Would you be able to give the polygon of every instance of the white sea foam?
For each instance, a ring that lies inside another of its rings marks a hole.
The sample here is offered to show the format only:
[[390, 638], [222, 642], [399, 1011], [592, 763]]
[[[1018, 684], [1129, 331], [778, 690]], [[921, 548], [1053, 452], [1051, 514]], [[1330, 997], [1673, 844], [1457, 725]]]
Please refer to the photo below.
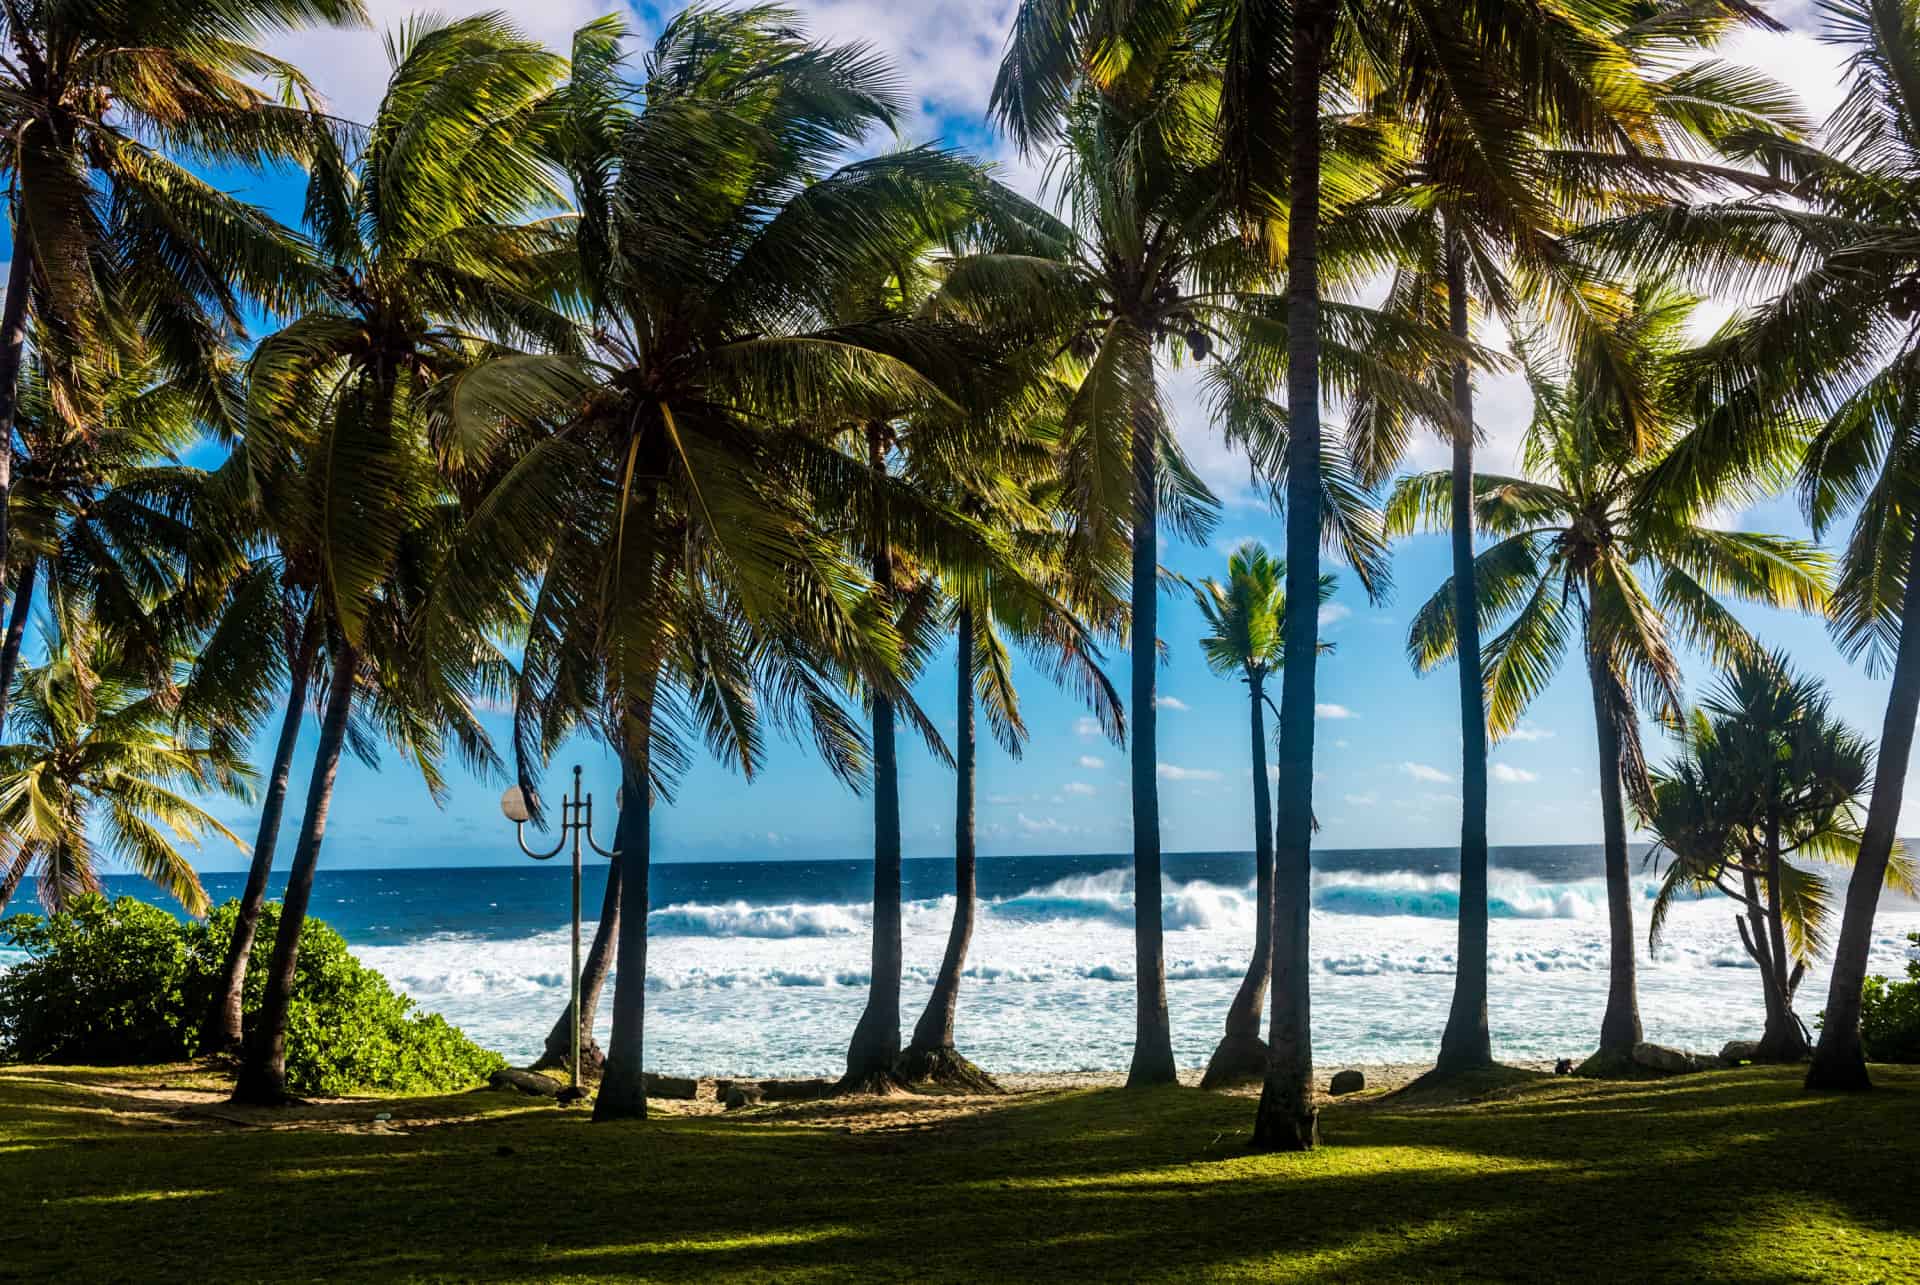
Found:
[[[667, 1073], [807, 1074], [835, 1073], [868, 991], [870, 907], [823, 904], [765, 906], [728, 902], [664, 906], [650, 915], [648, 1063]], [[1124, 1067], [1130, 1055], [1134, 968], [1131, 876], [1113, 869], [982, 904], [959, 1009], [957, 1039], [981, 1063], [1009, 1071]], [[1458, 886], [1451, 877], [1322, 871], [1315, 877], [1311, 920], [1316, 1055], [1324, 1063], [1430, 1059], [1451, 998]], [[1605, 1001], [1609, 955], [1604, 888], [1598, 880], [1551, 883], [1496, 869], [1491, 878], [1490, 987], [1496, 1054], [1514, 1058], [1577, 1056], [1591, 1047]], [[510, 1056], [531, 1055], [565, 1002], [567, 938], [560, 930], [508, 941], [441, 935], [401, 945], [355, 948], [410, 994]], [[1650, 882], [1637, 879], [1641, 1009], [1650, 1040], [1703, 1049], [1756, 1033], [1763, 1013], [1757, 976], [1744, 957], [1724, 899], [1676, 905], [1659, 951], [1649, 954], [1644, 937]], [[1204, 1064], [1245, 966], [1253, 935], [1254, 888], [1192, 882], [1169, 885], [1163, 896], [1169, 1002], [1178, 1059], [1184, 1066]], [[944, 948], [953, 899], [913, 902], [906, 908], [903, 1022], [909, 1029], [933, 983]], [[1903, 970], [1906, 932], [1920, 930], [1920, 912], [1909, 903], [1886, 906], [1876, 922], [1873, 969], [1896, 974]], [[1825, 996], [1825, 970], [1817, 968], [1803, 985], [1801, 1009], [1810, 1016]]]

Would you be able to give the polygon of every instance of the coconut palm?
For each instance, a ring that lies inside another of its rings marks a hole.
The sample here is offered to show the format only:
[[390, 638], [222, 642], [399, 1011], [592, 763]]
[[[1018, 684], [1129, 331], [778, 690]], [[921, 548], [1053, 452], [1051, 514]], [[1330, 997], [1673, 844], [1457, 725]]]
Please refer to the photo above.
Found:
[[[1252, 960], [1227, 1014], [1225, 1034], [1209, 1061], [1201, 1087], [1216, 1087], [1236, 1081], [1264, 1076], [1269, 1053], [1260, 1033], [1266, 992], [1272, 968], [1274, 919], [1273, 837], [1267, 761], [1266, 709], [1272, 704], [1265, 685], [1275, 672], [1285, 667], [1286, 567], [1257, 542], [1246, 542], [1230, 554], [1227, 584], [1208, 577], [1193, 592], [1208, 629], [1199, 641], [1209, 669], [1219, 676], [1236, 677], [1247, 685], [1250, 704], [1256, 879], [1255, 943]], [[1332, 575], [1321, 576], [1315, 610], [1332, 598], [1337, 582]], [[1332, 644], [1320, 643], [1320, 651], [1332, 651]]]
[[1920, 10], [1906, 0], [1838, 0], [1823, 7], [1824, 38], [1849, 52], [1847, 93], [1820, 133], [1823, 147], [1759, 148], [1757, 155], [1792, 184], [1779, 194], [1683, 205], [1607, 221], [1587, 233], [1592, 249], [1615, 263], [1686, 272], [1699, 288], [1758, 295], [1761, 302], [1702, 351], [1712, 396], [1731, 408], [1722, 461], [1772, 450], [1778, 424], [1805, 415], [1818, 423], [1800, 478], [1801, 500], [1817, 536], [1851, 515], [1853, 522], [1836, 586], [1830, 625], [1842, 651], [1892, 675], [1868, 817], [1838, 939], [1822, 1029], [1807, 1082], [1810, 1088], [1861, 1089], [1870, 1085], [1857, 1027], [1878, 896], [1893, 856], [1920, 695], [1920, 532], [1913, 520], [1916, 437], [1909, 408], [1920, 389], [1920, 347], [1912, 322], [1920, 307], [1920, 241], [1912, 230], [1920, 152]]
[[[1403, 261], [1391, 284], [1387, 310], [1446, 329], [1464, 344], [1472, 338], [1474, 314], [1485, 310], [1513, 329], [1534, 316], [1551, 318], [1557, 343], [1590, 351], [1594, 368], [1624, 404], [1623, 426], [1635, 423], [1640, 392], [1631, 386], [1630, 355], [1615, 349], [1609, 324], [1625, 301], [1619, 289], [1588, 271], [1569, 240], [1583, 219], [1734, 183], [1771, 184], [1770, 177], [1717, 165], [1716, 144], [1742, 146], [1763, 126], [1791, 136], [1802, 130], [1791, 96], [1750, 71], [1710, 62], [1693, 62], [1631, 93], [1595, 97], [1597, 106], [1619, 113], [1601, 132], [1567, 130], [1545, 102], [1508, 114], [1498, 140], [1461, 137], [1480, 121], [1446, 103], [1407, 126], [1417, 154], [1393, 188], [1347, 217], [1391, 221], [1394, 251]], [[1454, 422], [1441, 428], [1453, 455], [1452, 551], [1462, 743], [1459, 937], [1454, 993], [1435, 1068], [1441, 1074], [1492, 1065], [1487, 998], [1487, 735], [1473, 574], [1473, 532], [1467, 507], [1475, 461], [1474, 388], [1464, 351], [1432, 375], [1454, 403]], [[1411, 420], [1396, 405], [1364, 399], [1350, 419], [1360, 476], [1371, 486], [1385, 482], [1404, 456]], [[1615, 36], [1644, 65], [1666, 65], [1742, 20], [1765, 22], [1756, 12], [1726, 9], [1679, 28], [1635, 21]], [[1571, 63], [1581, 60], [1586, 33], [1554, 29]], [[1641, 114], [1649, 98], [1656, 115]]]
[[[240, 327], [238, 288], [271, 305], [285, 300], [291, 248], [273, 220], [193, 175], [182, 159], [250, 167], [305, 156], [316, 131], [310, 87], [296, 69], [253, 46], [291, 27], [364, 22], [361, 0], [216, 0], [131, 6], [109, 0], [11, 3], [0, 9], [0, 168], [11, 180], [12, 249], [0, 328], [0, 440], [13, 431], [30, 316], [39, 323], [38, 341], [62, 350], [61, 374], [97, 374], [100, 352], [142, 334], [163, 362], [210, 394], [222, 330]], [[0, 450], [0, 584], [8, 583], [7, 525], [12, 456]], [[96, 390], [82, 383], [67, 395], [90, 409]]]
[[[578, 44], [561, 148], [582, 211], [573, 234], [591, 332], [585, 352], [501, 358], [446, 386], [443, 454], [455, 470], [493, 479], [471, 522], [471, 553], [443, 577], [436, 595], [450, 617], [489, 616], [520, 587], [514, 567], [538, 583], [519, 703], [564, 710], [588, 693], [604, 736], [623, 748], [628, 806], [618, 840], [622, 904], [611, 1042], [595, 1113], [602, 1120], [646, 1114], [643, 1052], [649, 809], [690, 761], [695, 733], [742, 770], [756, 770], [763, 749], [751, 697], [810, 737], [835, 771], [850, 779], [866, 770], [865, 742], [838, 699], [849, 679], [939, 741], [903, 683], [910, 648], [873, 573], [878, 551], [955, 575], [976, 575], [994, 556], [992, 535], [873, 464], [868, 436], [888, 437], [910, 409], [951, 400], [975, 367], [951, 322], [889, 314], [844, 321], [843, 290], [910, 265], [955, 192], [973, 190], [978, 171], [937, 149], [911, 149], [832, 168], [838, 154], [874, 126], [894, 123], [903, 106], [883, 65], [861, 47], [809, 44], [784, 9], [688, 10], [668, 24], [631, 85], [619, 65], [616, 29], [601, 28], [589, 69]], [[841, 451], [848, 427], [857, 427], [868, 450]]]
[[[1722, 469], [1711, 487], [1681, 487], [1672, 477], [1717, 445], [1724, 426], [1715, 414], [1695, 421], [1680, 370], [1684, 325], [1696, 302], [1665, 283], [1640, 283], [1616, 334], [1615, 351], [1629, 353], [1645, 396], [1634, 434], [1619, 421], [1627, 413], [1586, 361], [1563, 365], [1540, 357], [1539, 334], [1515, 340], [1533, 388], [1535, 409], [1524, 446], [1525, 476], [1476, 475], [1472, 507], [1478, 531], [1497, 540], [1474, 560], [1480, 624], [1509, 623], [1488, 642], [1483, 667], [1490, 730], [1497, 737], [1512, 729], [1576, 642], [1588, 673], [1595, 716], [1611, 946], [1610, 985], [1595, 1069], [1625, 1057], [1641, 1037], [1635, 982], [1635, 947], [1623, 791], [1644, 802], [1649, 787], [1638, 727], [1641, 714], [1668, 719], [1681, 717], [1679, 640], [1724, 664], [1757, 646], [1716, 595], [1811, 611], [1825, 607], [1828, 559], [1803, 541], [1715, 528], [1707, 520], [1717, 504], [1745, 500], [1791, 465], [1793, 433], [1777, 434], [1780, 451], [1741, 474]], [[1430, 473], [1404, 478], [1394, 489], [1386, 515], [1393, 534], [1451, 527], [1452, 474]], [[1423, 671], [1452, 657], [1456, 634], [1451, 582], [1422, 605], [1409, 632], [1409, 657]]]
[[565, 347], [574, 333], [548, 302], [559, 236], [547, 225], [514, 223], [535, 209], [560, 203], [561, 193], [539, 154], [555, 123], [549, 98], [567, 65], [494, 15], [451, 22], [415, 19], [387, 41], [393, 74], [365, 139], [349, 153], [341, 140], [326, 138], [312, 148], [306, 210], [318, 264], [304, 275], [305, 308], [257, 347], [248, 364], [248, 415], [239, 457], [261, 503], [271, 496], [279, 545], [311, 570], [330, 670], [311, 782], [283, 903], [265, 997], [234, 1095], [239, 1101], [283, 1102], [285, 1022], [298, 947], [340, 753], [349, 742], [369, 754], [380, 732], [404, 742], [437, 789], [436, 751], [449, 735], [468, 758], [489, 765], [493, 754], [469, 709], [476, 675], [493, 673], [483, 632], [498, 621], [442, 622], [429, 638], [410, 623], [441, 564], [457, 507], [439, 485], [424, 414], [429, 389], [469, 366], [496, 341], [524, 337]]
[[192, 914], [204, 914], [209, 902], [192, 865], [177, 844], [219, 835], [245, 851], [240, 840], [192, 797], [214, 792], [244, 799], [253, 774], [243, 755], [228, 745], [181, 735], [171, 693], [148, 686], [146, 665], [128, 663], [91, 620], [56, 596], [46, 629], [47, 657], [17, 674], [12, 704], [14, 741], [0, 748], [0, 910], [28, 872], [36, 873], [40, 902], [56, 913], [78, 895], [100, 892], [100, 860], [104, 854], [152, 882]]
[[[1741, 656], [1681, 729], [1682, 754], [1653, 777], [1651, 805], [1643, 817], [1657, 838], [1652, 860], [1664, 851], [1671, 857], [1651, 914], [1650, 941], [1657, 942], [1672, 903], [1683, 896], [1721, 892], [1741, 906], [1735, 920], [1743, 946], [1762, 974], [1766, 1021], [1755, 1055], [1762, 1061], [1803, 1061], [1812, 1044], [1793, 1009], [1794, 996], [1809, 964], [1827, 947], [1833, 903], [1832, 888], [1806, 861], [1851, 864], [1858, 850], [1862, 821], [1859, 803], [1872, 772], [1873, 748], [1832, 713], [1830, 700], [1818, 679], [1795, 674], [1780, 655]], [[1915, 871], [1901, 853], [1889, 866], [1889, 884], [1911, 891]]]

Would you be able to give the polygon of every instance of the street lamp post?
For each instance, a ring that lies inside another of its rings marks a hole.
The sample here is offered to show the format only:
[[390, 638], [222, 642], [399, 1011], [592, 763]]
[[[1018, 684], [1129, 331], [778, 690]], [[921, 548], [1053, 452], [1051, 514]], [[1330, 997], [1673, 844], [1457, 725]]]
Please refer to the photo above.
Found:
[[581, 1050], [580, 1032], [581, 1008], [581, 847], [583, 839], [597, 854], [612, 860], [619, 852], [602, 849], [592, 837], [592, 794], [581, 795], [581, 767], [574, 765], [572, 798], [562, 798], [559, 842], [549, 851], [538, 852], [526, 845], [523, 826], [533, 813], [524, 791], [517, 784], [503, 793], [501, 801], [502, 814], [516, 825], [516, 838], [523, 852], [536, 860], [549, 860], [571, 844], [572, 868], [571, 908], [571, 969], [570, 973], [571, 1083], [564, 1100], [571, 1102], [583, 1097], [580, 1076]]

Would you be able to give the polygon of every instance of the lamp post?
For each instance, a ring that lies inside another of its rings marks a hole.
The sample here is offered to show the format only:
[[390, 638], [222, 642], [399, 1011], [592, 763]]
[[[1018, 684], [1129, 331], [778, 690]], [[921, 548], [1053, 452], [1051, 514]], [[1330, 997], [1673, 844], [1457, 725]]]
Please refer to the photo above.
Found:
[[549, 851], [537, 852], [525, 844], [524, 825], [533, 812], [525, 792], [516, 784], [501, 795], [501, 812], [516, 826], [516, 838], [523, 852], [534, 860], [549, 860], [571, 844], [572, 866], [571, 910], [571, 969], [570, 974], [571, 1082], [564, 1100], [570, 1102], [584, 1097], [580, 1082], [581, 956], [581, 846], [583, 840], [598, 854], [611, 860], [619, 852], [602, 849], [592, 837], [592, 795], [581, 795], [581, 766], [573, 766], [573, 797], [561, 799], [560, 841]]

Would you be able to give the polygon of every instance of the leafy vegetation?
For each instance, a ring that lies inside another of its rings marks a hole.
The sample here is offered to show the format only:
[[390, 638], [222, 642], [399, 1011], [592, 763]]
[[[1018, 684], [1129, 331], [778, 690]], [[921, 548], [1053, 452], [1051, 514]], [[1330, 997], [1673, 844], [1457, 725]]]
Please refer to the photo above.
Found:
[[1868, 978], [1862, 994], [1861, 1037], [1868, 1056], [1877, 1062], [1920, 1063], [1920, 933], [1908, 935], [1910, 957], [1907, 965], [1905, 982], [1875, 975]]
[[[12, 1061], [110, 1065], [172, 1061], [189, 1058], [238, 913], [237, 902], [224, 903], [203, 922], [183, 923], [161, 908], [125, 897], [111, 901], [89, 894], [52, 916], [20, 915], [0, 922], [5, 941], [27, 953], [29, 959], [0, 974], [0, 1056]], [[504, 1063], [497, 1055], [479, 1048], [437, 1014], [420, 1013], [378, 973], [357, 962], [338, 933], [316, 921], [304, 934], [288, 1019], [287, 1074], [291, 1090], [334, 1095], [371, 1090], [409, 1092], [458, 1089], [473, 1084]], [[243, 1010], [250, 1023], [260, 1012], [279, 907], [267, 904]]]

